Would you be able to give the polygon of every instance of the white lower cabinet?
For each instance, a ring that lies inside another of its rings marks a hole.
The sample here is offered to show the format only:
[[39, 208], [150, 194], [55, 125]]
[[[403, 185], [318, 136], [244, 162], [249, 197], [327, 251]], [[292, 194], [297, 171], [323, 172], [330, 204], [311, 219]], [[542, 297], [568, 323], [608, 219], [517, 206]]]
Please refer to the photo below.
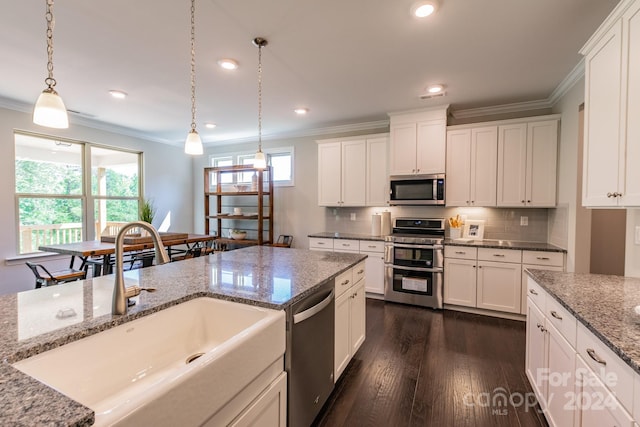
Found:
[[477, 295], [476, 299], [478, 308], [513, 313], [520, 313], [521, 309], [521, 264], [486, 261], [478, 261], [477, 282]]
[[287, 376], [284, 371], [280, 376], [249, 405], [233, 422], [229, 424], [232, 427], [256, 427], [260, 426], [279, 427], [286, 427], [287, 423]]
[[348, 271], [338, 276], [335, 281], [336, 290], [335, 315], [334, 379], [336, 382], [352, 358], [365, 340], [366, 335], [365, 276], [357, 274], [360, 270], [364, 270], [364, 263], [360, 263]]
[[309, 237], [309, 249], [317, 251], [329, 251], [351, 253], [360, 253], [368, 256], [365, 261], [364, 272], [367, 278], [365, 286], [366, 292], [379, 295], [384, 295], [384, 242], [377, 240], [358, 240], [334, 238], [329, 238]]
[[443, 303], [469, 307], [476, 307], [476, 277], [477, 263], [475, 259], [471, 260], [465, 259], [445, 258], [444, 263], [444, 268], [446, 272], [444, 276], [444, 288]]
[[640, 382], [639, 375], [617, 356], [553, 297], [546, 292], [532, 279], [528, 277], [528, 286], [525, 371], [533, 390], [550, 426], [562, 427], [567, 426], [594, 427], [608, 426], [629, 427], [637, 425], [630, 414], [635, 411], [638, 387]]

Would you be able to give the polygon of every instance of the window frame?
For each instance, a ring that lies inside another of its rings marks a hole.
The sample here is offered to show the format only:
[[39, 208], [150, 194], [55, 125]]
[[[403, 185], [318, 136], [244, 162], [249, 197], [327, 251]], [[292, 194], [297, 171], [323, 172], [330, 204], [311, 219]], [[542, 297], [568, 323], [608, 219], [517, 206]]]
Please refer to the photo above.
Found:
[[[271, 166], [271, 157], [275, 155], [289, 155], [290, 157], [291, 172], [289, 180], [274, 180], [272, 184], [276, 187], [291, 187], [295, 186], [295, 154], [293, 146], [287, 146], [285, 147], [263, 148], [263, 151], [267, 158], [267, 164]], [[226, 152], [218, 154], [213, 154], [209, 156], [209, 164], [214, 167], [217, 166], [219, 161], [224, 160], [231, 160], [234, 165], [244, 165], [243, 160], [253, 158], [256, 152], [239, 151], [237, 152]]]
[[[20, 206], [19, 202], [21, 198], [56, 199], [69, 199], [80, 200], [82, 212], [81, 217], [82, 240], [87, 241], [94, 240], [96, 236], [95, 229], [95, 219], [95, 204], [97, 200], [137, 200], [138, 213], [144, 198], [144, 179], [143, 175], [144, 153], [141, 151], [85, 141], [25, 131], [16, 129], [13, 133], [14, 155], [13, 165], [14, 169], [13, 173], [14, 181], [13, 190], [14, 194], [15, 228], [15, 249], [17, 257], [26, 257], [44, 253], [38, 250], [34, 252], [21, 252], [21, 225]], [[81, 146], [82, 190], [80, 194], [75, 195], [31, 193], [19, 193], [16, 188], [16, 171], [15, 166], [16, 158], [15, 149], [16, 139], [18, 135], [37, 138], [65, 143], [77, 144]], [[91, 183], [92, 175], [91, 148], [105, 149], [138, 155], [138, 168], [137, 172], [138, 180], [138, 196], [119, 196], [93, 195]]]

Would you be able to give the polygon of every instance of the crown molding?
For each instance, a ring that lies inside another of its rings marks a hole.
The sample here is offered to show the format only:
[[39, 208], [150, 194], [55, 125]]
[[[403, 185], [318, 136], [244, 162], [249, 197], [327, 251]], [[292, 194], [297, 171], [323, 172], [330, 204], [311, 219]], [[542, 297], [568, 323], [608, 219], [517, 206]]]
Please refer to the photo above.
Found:
[[548, 99], [552, 107], [556, 105], [561, 99], [565, 95], [572, 89], [574, 85], [580, 81], [585, 75], [585, 63], [584, 58], [582, 58], [578, 63], [560, 83], [552, 93]]

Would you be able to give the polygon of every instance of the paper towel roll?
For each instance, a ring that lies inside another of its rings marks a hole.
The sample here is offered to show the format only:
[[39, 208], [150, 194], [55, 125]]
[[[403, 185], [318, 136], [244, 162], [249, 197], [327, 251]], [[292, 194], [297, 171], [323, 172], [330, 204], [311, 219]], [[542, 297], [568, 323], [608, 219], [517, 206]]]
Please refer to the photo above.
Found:
[[373, 214], [372, 216], [371, 231], [371, 235], [374, 236], [381, 236], [382, 216], [379, 214]]
[[392, 229], [391, 226], [391, 214], [389, 211], [385, 211], [381, 213], [381, 235], [387, 235], [391, 234]]

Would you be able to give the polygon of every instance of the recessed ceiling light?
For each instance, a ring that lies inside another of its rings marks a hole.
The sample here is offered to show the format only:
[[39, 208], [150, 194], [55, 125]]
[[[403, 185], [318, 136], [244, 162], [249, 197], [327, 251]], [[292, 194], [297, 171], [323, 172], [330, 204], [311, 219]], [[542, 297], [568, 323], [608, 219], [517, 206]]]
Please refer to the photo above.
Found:
[[207, 122], [209, 123], [205, 123], [205, 127], [209, 129], [214, 129], [217, 125], [214, 123], [213, 123]]
[[419, 18], [423, 18], [431, 15], [438, 10], [438, 2], [434, 0], [427, 0], [425, 1], [421, 1], [416, 3], [412, 6], [411, 11], [412, 15]]
[[307, 108], [298, 108], [294, 109], [294, 112], [299, 115], [306, 115], [309, 111], [309, 109]]
[[432, 85], [429, 85], [427, 89], [428, 93], [432, 94], [436, 94], [441, 92], [444, 90], [444, 86], [441, 84], [436, 84]]
[[112, 97], [118, 99], [124, 99], [126, 98], [128, 94], [126, 92], [118, 90], [110, 90], [109, 92]]
[[232, 59], [226, 58], [217, 61], [218, 65], [223, 68], [229, 70], [234, 70], [238, 68], [238, 62]]

